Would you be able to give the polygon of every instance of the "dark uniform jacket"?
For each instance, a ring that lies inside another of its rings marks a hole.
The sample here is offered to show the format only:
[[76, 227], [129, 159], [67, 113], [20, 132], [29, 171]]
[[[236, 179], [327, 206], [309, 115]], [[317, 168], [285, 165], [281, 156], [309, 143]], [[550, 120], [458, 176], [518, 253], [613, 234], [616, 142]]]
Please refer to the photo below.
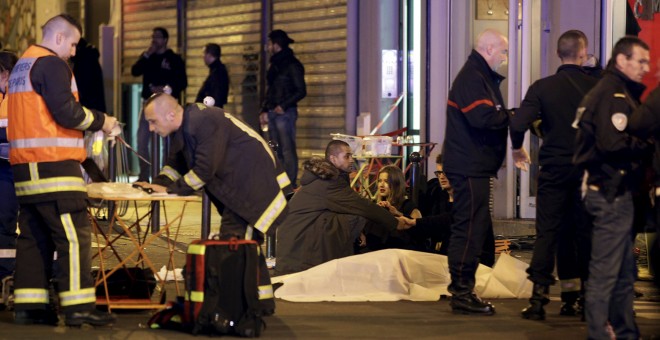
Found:
[[459, 174], [471, 177], [495, 177], [505, 157], [509, 116], [504, 106], [499, 86], [504, 77], [491, 70], [482, 56], [473, 50], [467, 61], [455, 79], [449, 94], [447, 110], [447, 122], [443, 156], [445, 172]]
[[529, 88], [522, 103], [510, 120], [510, 134], [513, 148], [518, 149], [522, 147], [525, 132], [537, 118], [542, 120], [541, 129], [543, 141], [539, 154], [539, 162], [541, 166], [550, 165], [571, 165], [575, 147], [575, 140], [576, 130], [571, 125], [575, 118], [575, 112], [582, 99], [591, 88], [597, 83], [598, 79], [588, 75], [580, 66], [567, 64], [559, 67], [556, 74], [536, 81]]
[[283, 191], [290, 189], [290, 181], [279, 165], [275, 156], [263, 138], [245, 124], [221, 109], [200, 104], [189, 104], [185, 109], [181, 126], [172, 136], [171, 149], [167, 164], [153, 183], [167, 186], [167, 192], [186, 196], [204, 187], [207, 193], [245, 220], [258, 230], [265, 233], [284, 219], [286, 212], [286, 200]]
[[276, 251], [277, 257], [276, 273], [283, 274], [301, 271], [331, 260], [352, 255], [354, 241], [359, 235], [367, 220], [389, 232], [396, 229], [397, 221], [387, 210], [362, 197], [350, 187], [347, 173], [342, 172], [326, 160], [317, 157], [303, 163], [304, 172], [301, 178], [301, 187], [289, 201], [289, 215], [278, 230]]
[[573, 162], [589, 172], [588, 184], [595, 185], [607, 196], [607, 191], [617, 195], [626, 190], [635, 192], [643, 176], [640, 172], [640, 162], [648, 156], [649, 148], [647, 143], [629, 134], [627, 129], [628, 121], [640, 102], [640, 97], [645, 88], [643, 84], [632, 81], [620, 71], [614, 69], [606, 72], [603, 78], [585, 97], [578, 108], [579, 126], [576, 142], [576, 150]]
[[147, 59], [143, 53], [132, 67], [131, 72], [133, 76], [143, 76], [143, 81], [142, 98], [147, 99], [153, 94], [149, 86], [162, 86], [169, 85], [172, 89], [172, 96], [179, 98], [181, 93], [187, 86], [187, 77], [184, 63], [181, 57], [169, 48], [164, 53], [160, 54], [153, 53]]
[[227, 70], [224, 64], [218, 59], [209, 65], [210, 72], [199, 91], [195, 101], [198, 103], [202, 103], [205, 97], [209, 96], [214, 98], [215, 102], [214, 106], [223, 107], [227, 102], [229, 87], [229, 79]]
[[644, 139], [653, 138], [655, 150], [653, 157], [653, 167], [655, 175], [655, 185], [660, 187], [660, 85], [651, 92], [644, 103], [634, 112], [630, 118], [628, 128], [630, 133]]
[[285, 110], [291, 107], [296, 107], [298, 102], [306, 96], [306, 86], [304, 78], [304, 67], [294, 55], [293, 51], [289, 48], [283, 48], [281, 51], [273, 55], [270, 59], [270, 66], [267, 73], [267, 89], [266, 98], [262, 108], [262, 112], [266, 112], [274, 109], [279, 105]]

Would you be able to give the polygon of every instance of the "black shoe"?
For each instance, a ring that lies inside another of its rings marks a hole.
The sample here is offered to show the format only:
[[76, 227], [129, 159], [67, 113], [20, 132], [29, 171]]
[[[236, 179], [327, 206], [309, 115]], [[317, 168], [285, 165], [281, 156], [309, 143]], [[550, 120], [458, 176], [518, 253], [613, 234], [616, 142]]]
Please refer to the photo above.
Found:
[[458, 314], [488, 315], [493, 315], [495, 312], [495, 307], [491, 303], [483, 301], [473, 293], [461, 295], [453, 295], [451, 299], [450, 303], [453, 313]]
[[66, 326], [81, 326], [84, 324], [88, 324], [94, 326], [104, 326], [113, 324], [116, 320], [116, 316], [113, 314], [95, 310], [91, 311], [72, 312], [66, 314], [65, 322]]
[[532, 320], [545, 320], [545, 311], [543, 307], [543, 303], [539, 301], [532, 301], [527, 307], [522, 310], [521, 314], [522, 318]]
[[16, 324], [27, 325], [47, 325], [56, 326], [58, 323], [58, 316], [55, 311], [51, 310], [43, 310], [23, 310], [15, 311], [14, 317], [14, 321]]
[[564, 316], [574, 316], [578, 315], [578, 311], [577, 304], [574, 303], [564, 302], [561, 306], [560, 310], [559, 315]]

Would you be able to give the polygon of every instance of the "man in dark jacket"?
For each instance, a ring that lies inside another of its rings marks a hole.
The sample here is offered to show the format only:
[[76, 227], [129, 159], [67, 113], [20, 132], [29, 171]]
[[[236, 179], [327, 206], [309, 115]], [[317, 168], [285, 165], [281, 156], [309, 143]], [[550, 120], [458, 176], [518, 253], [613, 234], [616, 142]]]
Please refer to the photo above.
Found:
[[[656, 235], [660, 235], [660, 59], [658, 59], [655, 77], [658, 81], [658, 85], [649, 95], [644, 103], [631, 116], [628, 128], [631, 133], [641, 138], [653, 138], [653, 144], [655, 148], [652, 165], [654, 171], [655, 201], [655, 221], [657, 231]], [[653, 269], [655, 282], [660, 288], [660, 237], [656, 236], [656, 239], [649, 252], [652, 260], [651, 265]]]
[[479, 35], [475, 48], [456, 78], [449, 93], [447, 112], [447, 122], [444, 146], [444, 170], [454, 189], [454, 222], [451, 228], [451, 236], [448, 254], [451, 282], [447, 290], [453, 295], [450, 304], [454, 313], [492, 315], [495, 311], [492, 305], [481, 300], [473, 291], [475, 284], [475, 275], [487, 233], [493, 228], [489, 209], [490, 187], [490, 178], [496, 176], [505, 156], [509, 114], [504, 105], [499, 86], [504, 77], [496, 73], [497, 68], [507, 61], [508, 42], [505, 36], [494, 30], [486, 30]]
[[628, 122], [633, 112], [639, 105], [639, 99], [645, 87], [641, 82], [643, 77], [649, 70], [649, 46], [637, 37], [623, 37], [615, 45], [603, 79], [585, 96], [577, 111], [578, 130], [574, 163], [586, 170], [588, 189], [585, 196], [585, 205], [588, 212], [594, 219], [593, 224], [591, 258], [589, 264], [589, 279], [587, 283], [585, 310], [589, 338], [598, 339], [610, 338], [607, 328], [609, 323], [617, 338], [639, 338], [639, 331], [634, 320], [633, 306], [636, 266], [633, 254], [633, 194], [639, 191], [640, 179], [644, 177], [640, 164], [647, 155], [649, 147], [646, 142], [630, 135], [627, 130]]
[[[287, 204], [284, 192], [290, 190], [290, 182], [267, 143], [261, 136], [238, 119], [218, 108], [197, 103], [188, 105], [184, 110], [172, 96], [165, 94], [157, 94], [145, 103], [145, 114], [150, 130], [164, 137], [173, 134], [170, 153], [167, 164], [160, 172], [153, 185], [143, 183], [139, 185], [153, 188], [157, 192], [166, 192], [181, 195], [189, 195], [198, 190], [204, 189], [216, 207], [222, 211], [221, 238], [255, 239], [262, 244], [265, 233], [274, 233], [276, 227], [285, 218]], [[262, 313], [271, 314], [274, 310], [273, 293], [264, 257], [260, 253], [259, 298], [262, 304]]]
[[199, 91], [196, 98], [195, 102], [202, 103], [205, 97], [209, 96], [214, 99], [214, 106], [222, 108], [227, 102], [229, 87], [229, 79], [227, 69], [220, 59], [221, 53], [221, 48], [218, 44], [210, 43], [206, 45], [204, 52], [204, 62], [209, 68], [209, 74]]
[[581, 278], [585, 277], [581, 271], [578, 260], [586, 265], [589, 257], [578, 258], [577, 253], [588, 246], [588, 238], [575, 239], [579, 231], [585, 230], [585, 217], [580, 191], [583, 171], [572, 164], [572, 157], [575, 150], [575, 139], [576, 131], [571, 125], [574, 120], [577, 107], [584, 96], [599, 80], [587, 74], [581, 67], [587, 57], [587, 39], [581, 31], [571, 30], [561, 34], [557, 44], [557, 53], [562, 63], [556, 74], [537, 81], [530, 86], [522, 103], [510, 120], [510, 134], [513, 148], [512, 155], [517, 167], [526, 170], [529, 157], [523, 146], [524, 134], [537, 119], [541, 119], [542, 143], [539, 154], [540, 172], [538, 176], [536, 235], [533, 256], [527, 272], [534, 285], [533, 293], [528, 307], [521, 312], [524, 319], [545, 320], [544, 305], [549, 302], [548, 294], [549, 286], [555, 283], [554, 268], [556, 254], [557, 262], [557, 272], [560, 280], [562, 305], [560, 315], [576, 315], [576, 304], [581, 288]]
[[[132, 75], [136, 77], [143, 75], [142, 99], [145, 100], [155, 93], [168, 92], [174, 97], [178, 99], [183, 91], [187, 86], [187, 77], [185, 69], [185, 65], [181, 57], [173, 51], [167, 47], [169, 35], [167, 29], [160, 27], [153, 28], [151, 45], [138, 59], [131, 69]], [[146, 159], [150, 159], [150, 151], [149, 146], [151, 138], [148, 125], [143, 114], [141, 114], [138, 128], [137, 139], [138, 153]], [[140, 172], [138, 181], [149, 181], [150, 175], [150, 165], [144, 162], [140, 162]]]
[[368, 220], [373, 222], [375, 226], [383, 228], [385, 235], [398, 228], [405, 229], [404, 219], [397, 219], [385, 209], [362, 197], [350, 187], [348, 175], [353, 163], [351, 148], [348, 144], [342, 141], [335, 140], [330, 142], [326, 148], [325, 159], [314, 157], [303, 164], [304, 171], [301, 180], [301, 187], [289, 201], [289, 214], [278, 231], [276, 252], [277, 256], [276, 272], [278, 275], [301, 271], [334, 259], [353, 255], [353, 245]]
[[295, 124], [298, 116], [297, 103], [306, 96], [306, 86], [304, 78], [304, 68], [288, 45], [295, 42], [282, 30], [274, 30], [269, 35], [267, 46], [268, 52], [272, 55], [270, 59], [270, 66], [267, 73], [267, 81], [268, 87], [260, 118], [260, 124], [268, 124], [270, 139], [278, 144], [277, 153], [294, 187], [296, 186], [298, 166], [298, 159], [296, 149], [296, 133]]

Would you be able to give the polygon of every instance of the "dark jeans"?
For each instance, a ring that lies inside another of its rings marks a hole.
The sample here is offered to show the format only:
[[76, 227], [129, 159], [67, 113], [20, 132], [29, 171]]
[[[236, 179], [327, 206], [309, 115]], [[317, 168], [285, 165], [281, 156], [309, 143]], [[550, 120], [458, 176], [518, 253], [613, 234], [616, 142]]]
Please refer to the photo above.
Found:
[[[560, 280], [580, 279], [585, 277], [579, 270], [586, 267], [583, 263], [588, 262], [588, 254], [578, 256], [578, 252], [588, 241], [589, 234], [585, 235], [586, 214], [580, 194], [581, 172], [576, 170], [573, 165], [566, 166], [543, 166], [539, 174], [538, 179], [536, 234], [533, 256], [527, 272], [531, 281], [545, 286], [554, 284], [555, 280], [553, 273], [556, 256], [557, 262], [557, 271]], [[578, 285], [575, 290], [580, 290]]]
[[592, 240], [593, 244], [589, 266], [589, 279], [587, 283], [586, 300], [586, 318], [589, 338], [598, 339], [610, 339], [605, 327], [609, 321], [618, 339], [639, 339], [639, 332], [633, 314], [634, 285], [636, 273], [636, 266], [632, 250], [632, 243], [633, 203], [631, 194], [627, 192], [615, 198], [614, 202], [608, 203], [600, 192], [588, 190], [585, 200], [586, 209], [594, 218]]
[[463, 295], [473, 291], [475, 283], [475, 274], [481, 257], [494, 255], [481, 253], [489, 232], [492, 240], [492, 222], [489, 209], [490, 185], [490, 177], [467, 177], [460, 175], [447, 173], [447, 176], [454, 189], [454, 201], [453, 210], [454, 222], [451, 227], [451, 234], [448, 255], [448, 260], [451, 279], [451, 283], [447, 289], [454, 295]]
[[0, 160], [0, 193], [2, 193], [2, 199], [0, 199], [0, 279], [12, 274], [15, 266], [15, 259], [13, 255], [10, 258], [8, 253], [16, 248], [17, 228], [17, 219], [19, 207], [15, 193], [12, 170], [8, 161], [4, 160]]
[[296, 107], [290, 107], [282, 114], [278, 114], [273, 111], [268, 111], [268, 126], [270, 139], [278, 144], [277, 153], [278, 157], [284, 168], [294, 188], [296, 187], [298, 164], [298, 158], [296, 150], [296, 122], [298, 114]]

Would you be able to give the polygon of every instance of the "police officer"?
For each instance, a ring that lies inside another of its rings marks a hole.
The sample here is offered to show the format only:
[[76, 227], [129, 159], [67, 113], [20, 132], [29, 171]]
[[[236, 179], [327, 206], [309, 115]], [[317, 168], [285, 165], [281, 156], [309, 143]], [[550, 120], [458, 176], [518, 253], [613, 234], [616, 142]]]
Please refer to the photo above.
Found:
[[537, 81], [530, 86], [522, 103], [510, 120], [510, 133], [513, 150], [512, 154], [515, 165], [526, 171], [529, 156], [522, 146], [525, 132], [538, 119], [542, 120], [541, 129], [543, 140], [539, 154], [539, 160], [541, 167], [538, 179], [536, 234], [533, 256], [527, 271], [529, 278], [534, 284], [533, 293], [528, 307], [521, 312], [524, 319], [545, 320], [545, 311], [543, 306], [549, 302], [548, 293], [549, 286], [555, 283], [554, 270], [556, 254], [557, 262], [557, 270], [562, 290], [562, 305], [559, 315], [576, 315], [576, 302], [579, 296], [581, 287], [581, 277], [576, 257], [578, 253], [576, 241], [576, 232], [584, 229], [584, 211], [580, 195], [581, 171], [572, 164], [576, 131], [571, 125], [574, 119], [576, 110], [584, 95], [599, 81], [585, 72], [580, 65], [587, 59], [587, 38], [581, 31], [571, 30], [561, 34], [557, 44], [557, 54], [562, 62], [556, 74]]
[[86, 204], [87, 195], [80, 164], [87, 157], [82, 136], [85, 130], [110, 132], [118, 122], [115, 118], [79, 105], [76, 82], [66, 61], [74, 53], [81, 34], [81, 26], [72, 17], [62, 14], [49, 19], [43, 27], [43, 39], [40, 45], [30, 46], [18, 61], [10, 76], [8, 102], [9, 106], [8, 127], [10, 146], [10, 160], [14, 174], [16, 193], [20, 204], [19, 225], [21, 232], [17, 242], [15, 285], [15, 322], [21, 324], [57, 324], [57, 315], [47, 309], [49, 302], [48, 288], [54, 251], [57, 250], [58, 271], [54, 273], [60, 304], [65, 315], [65, 325], [78, 326], [83, 324], [106, 325], [115, 321], [113, 315], [95, 310], [96, 299], [94, 283], [91, 273], [91, 225], [87, 215]]
[[586, 209], [593, 217], [592, 244], [597, 246], [592, 247], [587, 286], [585, 310], [589, 338], [600, 339], [610, 338], [607, 329], [608, 320], [617, 338], [639, 338], [639, 332], [633, 316], [633, 308], [635, 273], [635, 262], [632, 250], [632, 234], [634, 210], [632, 196], [639, 187], [638, 179], [643, 178], [639, 165], [648, 152], [648, 144], [628, 133], [627, 124], [632, 113], [639, 104], [641, 95], [646, 87], [641, 83], [643, 77], [649, 70], [649, 46], [637, 37], [623, 37], [614, 46], [604, 77], [585, 97], [577, 110], [578, 130], [574, 163], [586, 170], [588, 188], [585, 198]]

